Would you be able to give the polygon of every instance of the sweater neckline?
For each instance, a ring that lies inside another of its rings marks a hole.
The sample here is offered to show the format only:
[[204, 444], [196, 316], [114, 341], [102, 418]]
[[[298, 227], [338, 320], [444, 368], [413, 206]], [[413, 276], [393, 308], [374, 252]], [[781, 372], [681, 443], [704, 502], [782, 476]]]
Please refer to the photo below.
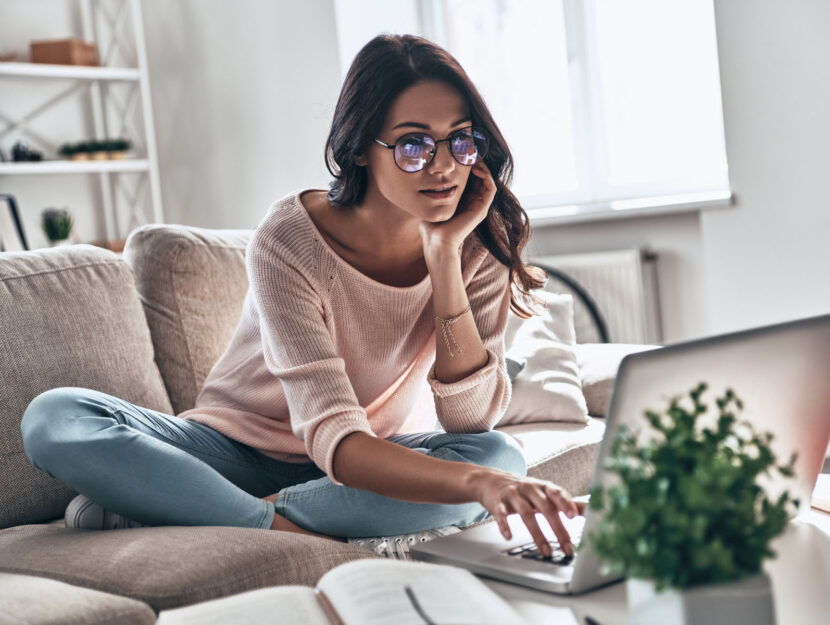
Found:
[[322, 247], [342, 266], [362, 280], [376, 287], [395, 292], [407, 292], [416, 291], [422, 289], [425, 285], [430, 284], [430, 275], [429, 273], [419, 282], [413, 285], [400, 287], [383, 283], [373, 279], [365, 274], [349, 263], [332, 248], [320, 232], [316, 225], [311, 218], [306, 208], [300, 200], [300, 195], [306, 191], [315, 190], [324, 190], [308, 188], [295, 191], [293, 197], [295, 206], [308, 224], [312, 232], [315, 239], [319, 241]]

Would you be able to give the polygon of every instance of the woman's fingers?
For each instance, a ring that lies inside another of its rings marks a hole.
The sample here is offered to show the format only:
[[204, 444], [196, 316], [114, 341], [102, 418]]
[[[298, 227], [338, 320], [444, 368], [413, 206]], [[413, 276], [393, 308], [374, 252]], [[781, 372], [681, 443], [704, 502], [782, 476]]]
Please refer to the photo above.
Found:
[[548, 556], [552, 556], [552, 551], [548, 541], [538, 524], [536, 517], [536, 511], [533, 505], [526, 501], [521, 504], [514, 507], [519, 514], [530, 533], [535, 543], [543, 555]]
[[560, 488], [549, 483], [544, 486], [547, 498], [551, 501], [570, 518], [578, 515], [579, 511], [578, 507], [567, 492]]
[[496, 507], [493, 515], [497, 523], [502, 534], [506, 540], [511, 540], [512, 536], [507, 518], [509, 511], [503, 502]]
[[560, 509], [555, 505], [546, 497], [544, 492], [536, 494], [535, 501], [537, 508], [544, 516], [554, 533], [562, 549], [566, 554], [571, 555], [574, 553], [573, 546], [569, 533], [563, 524], [559, 516]]
[[573, 555], [574, 549], [571, 538], [560, 516], [561, 511], [571, 518], [585, 513], [586, 503], [574, 501], [567, 491], [549, 482], [532, 478], [517, 478], [513, 476], [500, 475], [492, 483], [493, 491], [483, 498], [485, 502], [489, 499], [490, 505], [486, 505], [495, 519], [502, 534], [508, 541], [513, 537], [507, 519], [508, 515], [515, 513], [519, 514], [538, 549], [544, 555], [549, 557], [553, 554], [548, 539], [537, 522], [537, 514], [541, 514], [546, 520], [562, 549], [567, 555]]

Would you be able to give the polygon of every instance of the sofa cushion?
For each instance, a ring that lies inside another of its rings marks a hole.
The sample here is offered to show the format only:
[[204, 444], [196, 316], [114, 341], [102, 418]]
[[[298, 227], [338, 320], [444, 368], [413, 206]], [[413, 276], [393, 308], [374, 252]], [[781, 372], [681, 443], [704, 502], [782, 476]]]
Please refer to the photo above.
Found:
[[629, 354], [659, 348], [657, 345], [629, 344], [616, 343], [612, 344], [596, 344], [587, 343], [574, 345], [582, 382], [582, 389], [585, 396], [589, 414], [593, 416], [606, 416], [618, 369], [624, 357]]
[[146, 602], [157, 612], [162, 609], [173, 608], [268, 586], [292, 584], [314, 586], [322, 575], [334, 566], [352, 560], [378, 556], [355, 545], [296, 533], [222, 526], [163, 526], [101, 531], [61, 528], [48, 525], [26, 525], [0, 531], [0, 571], [40, 576]]
[[245, 265], [245, 251], [253, 231], [207, 229], [188, 226], [149, 224], [131, 231], [125, 245], [124, 258], [133, 270], [151, 332], [158, 365], [162, 373], [173, 408], [177, 415], [194, 406], [196, 397], [208, 373], [227, 347], [240, 318], [248, 283]]
[[99, 390], [149, 408], [170, 413], [171, 408], [159, 371], [154, 362], [152, 342], [130, 268], [114, 252], [82, 244], [59, 248], [0, 254], [0, 441], [0, 528], [52, 519], [62, 515], [67, 503], [77, 494], [61, 482], [33, 467], [24, 453], [20, 428], [21, 417], [31, 400], [44, 391], [60, 386], [75, 386]]
[[523, 449], [528, 467], [528, 476], [549, 480], [566, 489], [574, 496], [588, 494], [595, 460], [605, 429], [604, 420], [591, 418], [587, 423], [533, 423], [502, 426], [497, 429], [514, 437]]
[[540, 314], [524, 319], [509, 311], [504, 337], [506, 358], [525, 364], [512, 380], [512, 396], [505, 412], [498, 425], [551, 421], [585, 423], [588, 418], [587, 407], [582, 391], [578, 365], [574, 350], [575, 342], [573, 297], [568, 294], [560, 294], [539, 290], [534, 294], [545, 302]]
[[53, 625], [59, 623], [71, 623], [75, 625], [150, 625], [156, 622], [156, 613], [146, 604], [136, 600], [72, 585], [46, 578], [34, 576], [0, 573], [0, 622], [33, 625]]

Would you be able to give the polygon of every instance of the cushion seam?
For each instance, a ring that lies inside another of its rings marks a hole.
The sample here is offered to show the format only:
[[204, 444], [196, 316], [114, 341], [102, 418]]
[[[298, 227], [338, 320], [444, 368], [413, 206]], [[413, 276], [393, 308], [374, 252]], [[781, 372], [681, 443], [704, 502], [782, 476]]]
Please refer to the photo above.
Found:
[[[194, 384], [196, 380], [191, 350], [191, 343], [185, 329], [182, 317], [178, 288], [173, 279], [175, 273], [174, 269], [185, 246], [185, 242], [178, 242], [173, 261], [167, 266], [168, 280], [172, 287], [176, 311], [177, 324], [184, 340], [186, 350], [188, 370], [193, 376]], [[197, 387], [196, 392], [198, 397], [199, 390]], [[177, 408], [173, 408], [174, 414]]]
[[88, 263], [80, 265], [75, 265], [64, 267], [53, 268], [20, 275], [4, 277], [0, 278], [0, 282], [4, 282], [19, 279], [27, 278], [40, 275], [52, 273], [56, 273], [70, 270], [101, 266], [120, 266], [123, 261], [107, 261]]

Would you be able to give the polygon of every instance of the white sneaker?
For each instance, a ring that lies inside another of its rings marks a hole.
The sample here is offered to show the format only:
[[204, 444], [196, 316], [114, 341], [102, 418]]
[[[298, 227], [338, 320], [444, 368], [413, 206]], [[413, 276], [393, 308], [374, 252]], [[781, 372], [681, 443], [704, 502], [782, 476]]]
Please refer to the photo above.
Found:
[[84, 495], [77, 495], [68, 505], [65, 512], [65, 528], [76, 528], [102, 530], [111, 529], [122, 529], [148, 526], [120, 515], [104, 508]]
[[419, 542], [426, 542], [435, 538], [452, 534], [462, 531], [456, 526], [447, 526], [445, 527], [426, 530], [415, 533], [381, 537], [361, 538], [349, 538], [348, 543], [357, 545], [385, 557], [394, 559], [411, 560], [409, 546]]

